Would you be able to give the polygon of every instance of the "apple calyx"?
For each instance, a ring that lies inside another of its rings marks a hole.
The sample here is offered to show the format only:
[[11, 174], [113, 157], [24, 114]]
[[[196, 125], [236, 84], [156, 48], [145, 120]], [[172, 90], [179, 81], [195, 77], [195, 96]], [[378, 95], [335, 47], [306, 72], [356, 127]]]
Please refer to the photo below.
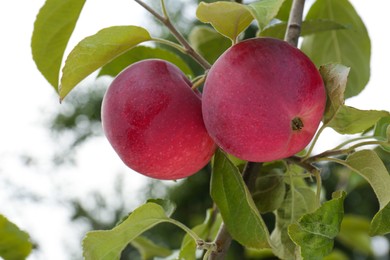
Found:
[[304, 125], [302, 121], [299, 117], [295, 117], [291, 122], [292, 130], [295, 131], [299, 131], [303, 129]]

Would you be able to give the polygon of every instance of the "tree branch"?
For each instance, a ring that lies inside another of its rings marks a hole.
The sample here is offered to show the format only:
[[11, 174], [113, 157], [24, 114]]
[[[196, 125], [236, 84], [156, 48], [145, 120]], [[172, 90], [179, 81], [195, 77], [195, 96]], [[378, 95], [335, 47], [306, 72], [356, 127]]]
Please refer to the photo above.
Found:
[[286, 32], [284, 40], [287, 42], [291, 45], [297, 47], [298, 45], [298, 40], [300, 35], [303, 13], [304, 6], [305, 0], [293, 0]]
[[319, 170], [309, 162], [302, 160], [302, 158], [296, 156], [292, 156], [285, 159], [288, 162], [298, 165], [310, 173], [310, 174], [315, 175], [315, 173]]
[[232, 239], [232, 238], [227, 229], [224, 223], [222, 223], [219, 230], [215, 240], [214, 241], [215, 246], [216, 244], [217, 249], [216, 251], [211, 253], [209, 257], [209, 260], [221, 260], [225, 259], [225, 256], [230, 246]]

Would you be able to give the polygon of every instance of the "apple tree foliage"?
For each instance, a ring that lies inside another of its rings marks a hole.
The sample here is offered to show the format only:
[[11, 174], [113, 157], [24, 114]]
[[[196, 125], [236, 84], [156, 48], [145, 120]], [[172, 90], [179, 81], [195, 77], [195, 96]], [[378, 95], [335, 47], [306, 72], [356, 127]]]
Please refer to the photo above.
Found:
[[[204, 222], [196, 226], [187, 226], [171, 217], [175, 207], [171, 202], [163, 200], [150, 200], [136, 209], [110, 230], [96, 230], [87, 233], [82, 243], [84, 259], [119, 259], [122, 251], [129, 243], [138, 249], [143, 259], [198, 259], [222, 259], [232, 239], [244, 247], [246, 255], [258, 258], [274, 256], [283, 259], [343, 259], [343, 253], [333, 249], [336, 242], [372, 255], [371, 236], [382, 236], [390, 233], [390, 181], [388, 159], [390, 155], [390, 115], [389, 111], [363, 110], [345, 105], [344, 100], [357, 95], [365, 88], [370, 76], [370, 39], [364, 24], [350, 2], [346, 0], [315, 0], [302, 22], [300, 47], [318, 67], [327, 91], [327, 104], [321, 126], [309, 147], [297, 155], [277, 161], [264, 163], [245, 162], [218, 149], [211, 162], [210, 193], [214, 206], [204, 213]], [[164, 39], [155, 37], [145, 28], [135, 25], [124, 25], [104, 28], [80, 41], [65, 58], [64, 53], [83, 7], [85, 0], [46, 0], [36, 19], [31, 43], [33, 58], [39, 70], [57, 92], [61, 101], [85, 78], [97, 70], [97, 77], [105, 75], [114, 77], [123, 69], [134, 62], [150, 58], [164, 59], [173, 63], [192, 79], [193, 84], [201, 88], [203, 74], [226, 49], [246, 37], [246, 31], [256, 28], [256, 37], [271, 37], [283, 39], [287, 28], [287, 22], [294, 9], [291, 0], [261, 0], [248, 3], [221, 1], [201, 2], [196, 9], [197, 25], [192, 27], [187, 39], [178, 31], [168, 15], [169, 7], [162, 0], [160, 10], [140, 0], [135, 0], [167, 28], [176, 39]], [[370, 185], [377, 198], [378, 206], [374, 215], [370, 217], [344, 214], [350, 190], [341, 185], [328, 197], [324, 196], [323, 176], [326, 172], [332, 178], [344, 178], [340, 174], [346, 176], [346, 183], [365, 182]], [[164, 248], [142, 235], [157, 225], [176, 225], [186, 233], [179, 248]], [[349, 138], [332, 149], [313, 154], [313, 148], [325, 128], [330, 128]], [[270, 214], [274, 217], [273, 226], [266, 223], [265, 218]], [[188, 57], [193, 58], [203, 69], [195, 69]], [[0, 256], [7, 258], [2, 253], [5, 246], [0, 242]], [[141, 45], [147, 42], [155, 43], [154, 47]]]
[[4, 259], [25, 259], [29, 255], [33, 248], [33, 245], [28, 234], [24, 231], [20, 230], [15, 224], [10, 221], [4, 216], [0, 214], [0, 257]]

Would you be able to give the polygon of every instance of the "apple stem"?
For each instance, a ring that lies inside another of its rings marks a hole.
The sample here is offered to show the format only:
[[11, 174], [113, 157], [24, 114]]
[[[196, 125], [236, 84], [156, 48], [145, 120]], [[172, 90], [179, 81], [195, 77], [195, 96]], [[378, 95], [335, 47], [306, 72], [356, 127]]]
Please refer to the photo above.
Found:
[[206, 75], [200, 75], [202, 76], [198, 77], [193, 81], [191, 89], [194, 90], [195, 90], [203, 84], [206, 78]]
[[323, 124], [320, 128], [315, 135], [313, 140], [312, 141], [310, 146], [304, 157], [303, 155], [304, 160], [305, 160], [310, 157], [311, 154], [317, 141], [318, 141], [319, 137], [324, 130], [327, 126], [328, 125]]
[[172, 34], [183, 47], [183, 48], [179, 50], [182, 51], [193, 58], [194, 60], [206, 70], [210, 69], [211, 67], [210, 62], [209, 64], [207, 60], [194, 50], [187, 40], [184, 37], [175, 27], [172, 23], [168, 15], [164, 2], [164, 0], [161, 0], [161, 4], [163, 12], [163, 16], [158, 13], [152, 8], [141, 0], [133, 0], [136, 2], [140, 5], [150, 13], [158, 20], [167, 27]]
[[286, 32], [284, 40], [290, 44], [291, 45], [297, 47], [298, 45], [298, 41], [300, 34], [301, 30], [301, 26], [305, 1], [306, 0], [293, 0], [292, 7], [291, 9], [289, 18]]

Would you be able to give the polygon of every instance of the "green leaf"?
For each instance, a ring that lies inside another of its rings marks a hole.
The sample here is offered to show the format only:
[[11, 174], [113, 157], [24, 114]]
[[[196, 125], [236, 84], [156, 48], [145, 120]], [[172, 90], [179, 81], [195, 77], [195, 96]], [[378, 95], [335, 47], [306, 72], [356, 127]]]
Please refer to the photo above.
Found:
[[387, 140], [390, 141], [390, 124], [387, 128], [386, 134], [387, 136]]
[[82, 80], [97, 69], [106, 64], [121, 54], [141, 43], [146, 41], [151, 40], [151, 36], [144, 28], [135, 26], [115, 26], [107, 28], [101, 30], [97, 33], [84, 39], [78, 43], [68, 56], [63, 69], [63, 74], [61, 80], [61, 84], [59, 89], [60, 99], [62, 99]]
[[70, 37], [74, 29], [79, 16], [85, 2], [85, 0], [69, 0], [65, 1], [61, 0], [46, 0], [44, 5], [40, 10], [35, 20], [31, 43], [32, 52], [33, 58], [39, 70], [52, 86], [58, 91], [59, 75], [63, 56]]
[[159, 205], [163, 208], [166, 215], [166, 216], [170, 217], [174, 212], [176, 209], [176, 204], [173, 202], [169, 200], [163, 199], [148, 199], [147, 202], [149, 202], [154, 203]]
[[310, 19], [312, 20], [307, 20], [302, 22], [302, 26], [301, 35], [304, 36], [324, 32], [338, 30], [343, 30], [348, 29], [348, 27], [340, 23], [334, 21], [323, 19]]
[[324, 82], [327, 94], [327, 100], [326, 107], [323, 120], [325, 125], [333, 119], [337, 113], [340, 107], [344, 105], [344, 93], [347, 85], [347, 81], [350, 70], [350, 68], [340, 64], [328, 64], [321, 66], [319, 70]]
[[[303, 21], [302, 23], [301, 36], [305, 36], [317, 33], [334, 30], [338, 30], [347, 29], [347, 27], [343, 25], [333, 21], [321, 19], [311, 20]], [[260, 36], [277, 38], [283, 40], [286, 30], [287, 26], [287, 22], [279, 22], [281, 23], [276, 23], [265, 28], [260, 34]]]
[[390, 113], [386, 111], [368, 110], [361, 110], [344, 105], [344, 95], [347, 85], [347, 80], [350, 69], [340, 64], [328, 64], [320, 67], [320, 72], [324, 82], [327, 92], [327, 102], [323, 120], [325, 125], [332, 128], [342, 134], [350, 134], [361, 133], [375, 125], [380, 118], [390, 115]]
[[379, 201], [380, 209], [378, 213], [374, 217], [371, 223], [370, 230], [370, 235], [381, 235], [390, 233], [390, 194], [389, 190], [390, 184], [390, 176], [383, 163], [375, 152], [371, 150], [361, 150], [350, 155], [346, 161], [346, 165], [351, 169], [366, 179], [373, 189]]
[[243, 259], [276, 259], [275, 256], [275, 254], [273, 253], [271, 248], [261, 249], [253, 249], [245, 248], [244, 254], [245, 258]]
[[278, 12], [278, 13], [275, 18], [282, 21], [288, 21], [292, 4], [292, 0], [285, 0], [281, 6]]
[[308, 259], [312, 260], [321, 259], [332, 251], [334, 242], [334, 238], [339, 234], [340, 226], [344, 213], [343, 203], [345, 196], [345, 192], [334, 192], [331, 200], [326, 202], [319, 208], [315, 212], [306, 214], [299, 219], [298, 223], [291, 224], [288, 229], [288, 233], [295, 244], [299, 246], [301, 255], [303, 259]]
[[16, 225], [0, 214], [0, 258], [3, 258], [5, 260], [13, 260], [24, 259], [31, 253], [32, 247], [32, 243], [30, 242], [29, 235], [25, 232], [19, 229]]
[[245, 166], [247, 162], [247, 161], [241, 159], [234, 156], [230, 154], [226, 154], [229, 160], [240, 170], [242, 170]]
[[371, 223], [370, 230], [369, 234], [372, 236], [379, 235], [384, 235], [390, 233], [390, 201], [389, 203], [382, 207], [380, 209], [375, 215]]
[[258, 22], [259, 30], [262, 31], [277, 14], [282, 5], [285, 0], [261, 0], [252, 3], [247, 6], [249, 11], [250, 11], [257, 21]]
[[310, 9], [305, 20], [318, 19], [324, 19], [333, 21], [342, 24], [347, 25], [352, 29], [346, 30], [333, 30], [304, 37], [301, 48], [312, 60], [318, 66], [332, 62], [343, 64], [351, 68], [350, 76], [348, 82], [345, 94], [346, 98], [354, 96], [360, 93], [366, 85], [370, 77], [370, 66], [371, 46], [370, 39], [365, 26], [358, 14], [348, 0], [316, 0]]
[[369, 233], [370, 224], [369, 220], [360, 216], [350, 215], [346, 215], [343, 219], [341, 225], [340, 232], [336, 239], [342, 243], [346, 246], [352, 249], [360, 252], [366, 255], [373, 254], [371, 246], [371, 239], [368, 233]]
[[201, 2], [197, 8], [196, 15], [199, 20], [204, 23], [209, 23], [220, 33], [235, 42], [239, 34], [245, 30], [250, 24], [254, 19], [252, 15], [245, 5], [233, 2], [228, 2], [221, 1], [213, 3], [207, 3]]
[[284, 172], [281, 170], [276, 168], [262, 173], [256, 180], [256, 186], [255, 190], [252, 195], [254, 201], [260, 213], [264, 213], [271, 212], [279, 208], [283, 202], [285, 195], [286, 190], [286, 186], [284, 180]]
[[375, 125], [378, 120], [383, 117], [389, 116], [390, 113], [386, 111], [370, 110], [361, 110], [348, 106], [342, 105], [338, 110], [335, 116], [331, 121], [327, 123], [327, 126], [332, 128], [336, 131], [341, 134], [354, 134], [363, 132], [368, 129]]
[[386, 151], [390, 152], [390, 120], [390, 116], [387, 116], [380, 119], [376, 124], [374, 130], [374, 137], [375, 137], [386, 140], [389, 144], [383, 145], [380, 146]]
[[148, 202], [133, 211], [128, 218], [111, 230], [92, 231], [87, 233], [87, 234], [83, 241], [83, 255], [86, 260], [104, 260], [119, 259], [122, 251], [126, 246], [127, 244], [131, 242], [145, 231], [162, 222], [170, 222], [171, 219], [168, 217], [162, 206], [152, 202]]
[[334, 250], [333, 251], [333, 252], [323, 258], [322, 260], [350, 260], [349, 256], [347, 255], [342, 251], [336, 249]]
[[[215, 215], [216, 211], [211, 209], [207, 211], [207, 215], [204, 222], [196, 226], [192, 229], [199, 237], [206, 241], [216, 236], [219, 228], [222, 222], [222, 218], [221, 218], [220, 214]], [[186, 234], [182, 242], [182, 243], [179, 255], [179, 259], [192, 260], [196, 260], [196, 251], [197, 247], [196, 243], [192, 237], [188, 234]]]
[[288, 191], [284, 200], [281, 206], [277, 210], [275, 214], [276, 216], [276, 221], [275, 228], [271, 235], [271, 240], [274, 247], [274, 252], [279, 258], [284, 259], [291, 259], [295, 258], [296, 245], [293, 243], [288, 234], [287, 229], [290, 224], [294, 223], [302, 216], [307, 213], [315, 210], [316, 204], [316, 196], [313, 190], [308, 187], [303, 186], [301, 187], [290, 186], [290, 190]]
[[164, 247], [157, 245], [152, 241], [142, 236], [140, 236], [136, 238], [130, 243], [139, 251], [142, 260], [153, 260], [155, 256], [156, 257], [166, 257], [172, 254], [172, 251]]
[[378, 198], [380, 203], [381, 208], [387, 204], [390, 200], [390, 193], [388, 188], [390, 184], [390, 178], [389, 174], [377, 154], [371, 150], [362, 150], [354, 153], [349, 156], [346, 161], [347, 166], [352, 170], [360, 175], [367, 180], [372, 187]]
[[246, 186], [238, 170], [228, 159], [224, 153], [219, 150], [215, 153], [213, 171], [211, 179], [211, 196], [219, 209], [227, 229], [234, 239], [246, 247], [259, 249], [269, 247], [269, 236], [268, 231], [252, 199], [251, 195]]
[[136, 46], [113, 60], [104, 66], [103, 66], [98, 75], [98, 76], [107, 75], [111, 76], [115, 76], [128, 66], [136, 62], [147, 59], [153, 59], [153, 58], [165, 60], [170, 62], [176, 65], [184, 74], [192, 76], [194, 74], [189, 67], [186, 62], [177, 55], [165, 49], [159, 48], [155, 48], [144, 46]]
[[192, 29], [189, 35], [189, 41], [191, 45], [198, 52], [209, 62], [212, 64], [216, 61], [219, 56], [231, 46], [231, 41], [217, 32], [211, 28], [207, 26], [197, 26]]

